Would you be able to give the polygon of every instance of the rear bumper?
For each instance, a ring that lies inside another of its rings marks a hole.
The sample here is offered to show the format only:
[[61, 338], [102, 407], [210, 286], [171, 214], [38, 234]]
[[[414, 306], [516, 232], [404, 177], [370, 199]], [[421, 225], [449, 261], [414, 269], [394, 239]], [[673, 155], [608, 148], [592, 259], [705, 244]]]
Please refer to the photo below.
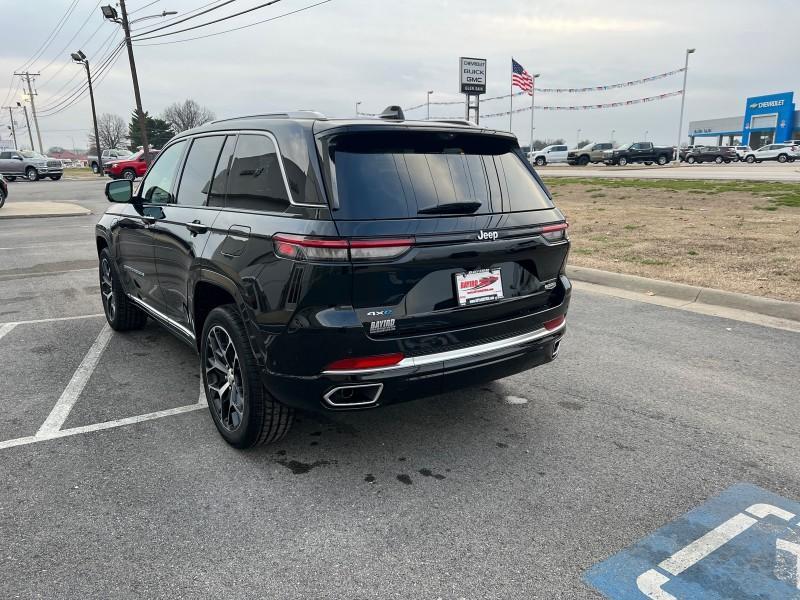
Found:
[[296, 408], [315, 411], [338, 410], [355, 410], [382, 406], [417, 399], [484, 383], [512, 375], [552, 361], [557, 355], [560, 343], [566, 331], [566, 321], [550, 331], [540, 325], [543, 321], [566, 315], [569, 299], [568, 294], [560, 305], [529, 317], [532, 326], [528, 331], [453, 349], [407, 356], [398, 364], [386, 367], [345, 371], [325, 371], [311, 376], [301, 376], [265, 371], [264, 378], [266, 386], [279, 402]]

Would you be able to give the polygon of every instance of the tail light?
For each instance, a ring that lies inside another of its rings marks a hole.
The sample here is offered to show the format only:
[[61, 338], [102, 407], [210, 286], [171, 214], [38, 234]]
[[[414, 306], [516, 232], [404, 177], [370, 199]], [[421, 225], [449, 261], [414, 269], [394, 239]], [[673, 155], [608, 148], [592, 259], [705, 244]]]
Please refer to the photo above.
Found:
[[392, 366], [397, 364], [404, 359], [404, 355], [400, 353], [389, 354], [354, 358], [347, 358], [335, 361], [326, 366], [324, 371], [344, 371], [370, 369]]
[[273, 238], [275, 254], [281, 257], [301, 261], [338, 261], [383, 260], [396, 258], [406, 253], [414, 244], [414, 238], [374, 239], [360, 239], [320, 238], [300, 235], [286, 234], [276, 234]]
[[560, 315], [560, 316], [548, 321], [544, 323], [544, 327], [549, 331], [553, 331], [562, 325], [565, 321], [565, 315]]
[[566, 231], [568, 227], [568, 223], [564, 222], [559, 224], [543, 226], [539, 231], [543, 238], [551, 242], [562, 241], [566, 239]]

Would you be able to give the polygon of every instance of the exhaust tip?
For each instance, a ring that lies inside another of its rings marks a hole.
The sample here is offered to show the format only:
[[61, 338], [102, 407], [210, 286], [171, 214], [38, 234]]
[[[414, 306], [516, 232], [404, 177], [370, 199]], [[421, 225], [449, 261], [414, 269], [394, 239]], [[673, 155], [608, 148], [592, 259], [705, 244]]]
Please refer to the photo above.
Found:
[[560, 348], [560, 346], [561, 340], [557, 340], [554, 344], [551, 356], [552, 359], [555, 359], [558, 355]]
[[336, 408], [353, 408], [373, 406], [377, 403], [383, 389], [383, 383], [377, 383], [375, 384], [359, 384], [339, 386], [333, 388], [323, 395], [323, 401], [329, 406]]

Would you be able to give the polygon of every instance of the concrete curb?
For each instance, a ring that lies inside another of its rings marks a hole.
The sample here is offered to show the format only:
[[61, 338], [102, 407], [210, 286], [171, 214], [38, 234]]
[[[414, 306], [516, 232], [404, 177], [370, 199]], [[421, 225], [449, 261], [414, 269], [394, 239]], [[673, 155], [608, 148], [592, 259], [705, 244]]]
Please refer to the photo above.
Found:
[[682, 301], [688, 304], [696, 303], [735, 309], [793, 321], [800, 321], [800, 303], [755, 296], [658, 280], [637, 276], [611, 272], [585, 267], [567, 266], [567, 276], [574, 280], [641, 293], [653, 294]]
[[22, 201], [14, 201], [6, 203], [4, 207], [0, 210], [0, 220], [8, 219], [29, 218], [59, 217], [70, 216], [84, 216], [92, 214], [90, 210], [78, 204], [63, 202], [38, 201], [34, 202]]

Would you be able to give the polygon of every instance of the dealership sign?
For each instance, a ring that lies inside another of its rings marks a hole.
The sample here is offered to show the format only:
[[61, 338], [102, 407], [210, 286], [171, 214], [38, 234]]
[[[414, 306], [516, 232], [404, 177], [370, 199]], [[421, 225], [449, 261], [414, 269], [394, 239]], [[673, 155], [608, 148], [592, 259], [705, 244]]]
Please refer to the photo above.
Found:
[[751, 130], [762, 131], [774, 129], [773, 143], [779, 143], [790, 139], [792, 129], [789, 125], [793, 124], [795, 105], [792, 92], [788, 92], [747, 98], [746, 110], [742, 127], [743, 132], [742, 141], [745, 145], [749, 144]]
[[460, 92], [465, 94], [474, 95], [482, 94], [486, 93], [486, 67], [487, 63], [486, 59], [466, 57], [459, 58], [460, 84]]

